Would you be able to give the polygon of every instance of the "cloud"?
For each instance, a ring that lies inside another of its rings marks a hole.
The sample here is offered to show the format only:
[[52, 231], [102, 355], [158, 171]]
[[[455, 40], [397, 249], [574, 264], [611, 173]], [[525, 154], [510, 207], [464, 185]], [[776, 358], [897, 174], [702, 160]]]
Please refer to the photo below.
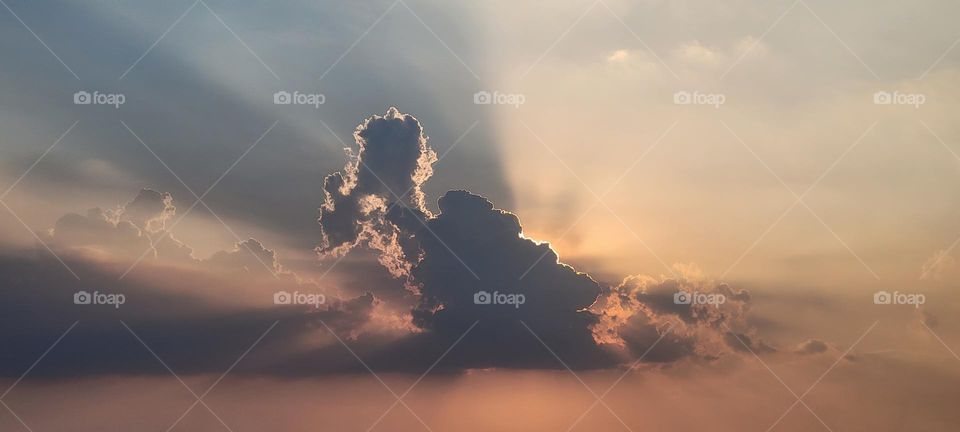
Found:
[[162, 193], [149, 189], [145, 188], [132, 200], [123, 206], [117, 213], [118, 220], [127, 221], [139, 227], [143, 227], [147, 232], [154, 233], [164, 230], [167, 221], [175, 215], [176, 208], [173, 204], [172, 196], [168, 193]]
[[795, 347], [793, 351], [794, 353], [803, 355], [818, 354], [823, 353], [829, 350], [829, 346], [823, 341], [818, 339], [809, 339], [796, 347]]
[[[0, 277], [11, 287], [0, 292], [0, 302], [23, 305], [16, 313], [4, 316], [0, 339], [20, 348], [0, 372], [9, 376], [20, 370], [31, 354], [76, 318], [82, 322], [63, 346], [76, 354], [76, 364], [52, 362], [60, 369], [50, 374], [162, 373], [120, 322], [129, 325], [180, 373], [217, 372], [267, 328], [277, 327], [238, 372], [297, 375], [364, 371], [351, 350], [377, 370], [420, 373], [445, 354], [440, 370], [453, 372], [485, 368], [586, 369], [611, 368], [638, 360], [658, 364], [688, 359], [712, 360], [731, 353], [773, 351], [746, 322], [751, 294], [707, 279], [693, 265], [675, 265], [676, 277], [628, 276], [616, 287], [605, 286], [563, 262], [549, 244], [526, 238], [519, 218], [483, 197], [463, 190], [449, 191], [438, 200], [439, 214], [428, 211], [421, 187], [430, 176], [436, 158], [417, 119], [394, 108], [361, 122], [354, 135], [359, 149], [342, 171], [325, 177], [326, 199], [320, 209], [321, 257], [340, 256], [360, 246], [376, 251], [376, 260], [407, 288], [402, 296], [387, 295], [394, 305], [367, 291], [344, 296], [330, 295], [324, 305], [274, 304], [275, 293], [328, 294], [319, 285], [284, 268], [276, 252], [252, 238], [205, 258], [195, 257], [190, 247], [167, 232], [176, 210], [172, 196], [146, 188], [119, 208], [64, 215], [45, 235], [59, 256], [77, 271], [80, 281], [61, 270], [57, 261], [45, 254], [26, 259], [0, 255]], [[80, 291], [125, 295], [127, 302], [114, 310], [73, 304], [73, 293]], [[682, 292], [725, 300], [719, 304], [679, 303], [675, 296]], [[120, 277], [145, 250], [150, 254], [128, 276]], [[40, 316], [63, 318], [37, 324]], [[82, 347], [111, 347], [100, 351]]]
[[252, 238], [236, 244], [232, 250], [218, 251], [205, 262], [210, 265], [233, 268], [249, 274], [264, 276], [269, 275], [288, 274], [278, 260], [276, 254], [273, 250], [267, 249], [257, 240]]
[[[328, 327], [344, 338], [354, 338], [369, 326], [383, 326], [375, 315], [379, 302], [371, 293], [343, 298], [324, 292], [319, 285], [283, 268], [276, 253], [254, 238], [238, 243], [230, 250], [220, 251], [203, 260], [192, 256], [190, 247], [164, 233], [165, 223], [176, 214], [171, 195], [143, 188], [133, 200], [115, 209], [91, 209], [84, 215], [70, 213], [58, 219], [54, 227], [43, 234], [55, 253], [78, 275], [75, 279], [54, 256], [39, 247], [36, 253], [0, 254], [0, 303], [18, 305], [0, 315], [0, 342], [11, 348], [0, 355], [0, 376], [17, 376], [73, 322], [78, 323], [57, 347], [69, 356], [51, 356], [31, 376], [43, 378], [111, 374], [145, 374], [166, 372], [124, 326], [128, 326], [179, 373], [211, 373], [230, 365], [262, 332], [277, 324], [261, 348], [239, 369], [252, 373], [278, 373], [286, 368], [286, 361], [311, 348], [311, 339]], [[274, 294], [278, 292], [325, 295], [323, 305], [274, 304]], [[123, 305], [75, 304], [74, 295], [79, 292], [124, 296]], [[128, 275], [124, 271], [146, 251], [151, 251]], [[307, 373], [303, 371], [283, 371], [287, 373]]]
[[723, 334], [724, 340], [730, 348], [737, 352], [757, 354], [756, 355], [776, 352], [776, 349], [761, 340], [757, 340], [749, 334], [729, 331]]
[[[675, 266], [679, 279], [630, 276], [618, 287], [605, 288], [591, 278], [560, 262], [550, 245], [525, 238], [519, 218], [478, 195], [459, 190], [447, 192], [439, 201], [440, 213], [423, 221], [419, 228], [408, 226], [390, 228], [410, 237], [416, 245], [418, 261], [411, 263], [410, 281], [416, 284], [419, 299], [411, 314], [416, 333], [387, 341], [370, 332], [358, 338], [352, 348], [376, 370], [421, 371], [452, 347], [437, 370], [452, 371], [489, 368], [602, 369], [642, 359], [644, 363], [663, 364], [685, 359], [713, 360], [728, 354], [753, 351], [762, 354], [774, 352], [745, 322], [751, 294], [705, 279], [694, 266]], [[327, 346], [305, 356], [300, 362], [345, 368], [356, 367], [339, 346]], [[676, 304], [673, 295], [681, 291], [721, 295], [727, 299], [722, 305]], [[476, 297], [486, 294], [503, 299], [500, 303]], [[508, 298], [524, 298], [521, 304], [509, 304]]]
[[[420, 285], [421, 299], [413, 313], [415, 324], [427, 331], [448, 336], [455, 336], [476, 321], [479, 325], [466, 343], [473, 354], [476, 367], [505, 367], [536, 364], [545, 367], [562, 367], [547, 349], [537, 344], [537, 336], [572, 367], [593, 367], [610, 363], [607, 354], [594, 342], [590, 326], [597, 322], [597, 316], [587, 310], [601, 294], [601, 286], [587, 275], [559, 262], [557, 255], [549, 246], [523, 237], [520, 221], [515, 215], [495, 208], [489, 200], [465, 191], [449, 191], [439, 201], [440, 213], [414, 234], [420, 241], [422, 258], [413, 269], [414, 280]], [[523, 304], [477, 304], [475, 297], [478, 293], [494, 296], [523, 298]]]
[[[704, 280], [692, 266], [677, 266], [685, 278], [656, 280], [645, 276], [628, 277], [620, 286], [606, 290], [588, 275], [562, 263], [549, 245], [525, 238], [518, 216], [498, 208], [484, 197], [460, 190], [450, 191], [438, 200], [440, 213], [434, 216], [425, 208], [421, 186], [429, 177], [435, 157], [427, 144], [418, 120], [391, 107], [385, 116], [371, 116], [358, 127], [354, 137], [361, 151], [341, 171], [328, 176], [325, 184], [326, 198], [319, 221], [325, 233], [319, 249], [322, 254], [341, 254], [361, 243], [380, 251], [380, 262], [397, 277], [402, 278], [419, 300], [411, 312], [412, 322], [421, 332], [392, 347], [399, 352], [418, 352], [406, 346], [451, 345], [471, 327], [476, 326], [444, 363], [449, 367], [472, 368], [507, 367], [563, 367], [554, 354], [574, 368], [605, 368], [647, 353], [647, 361], [666, 362], [688, 357], [711, 359], [743, 349], [742, 344], [732, 345], [727, 335], [737, 329], [739, 335], [761, 353], [773, 350], [753, 336], [743, 317], [749, 307], [750, 293]], [[725, 297], [723, 305], [676, 304], [673, 295], [683, 290]], [[522, 304], [488, 304], [474, 297], [488, 295], [506, 300], [523, 298]]]
[[[404, 256], [402, 233], [396, 228], [397, 224], [386, 221], [387, 215], [395, 204], [403, 208], [397, 211], [407, 211], [415, 218], [430, 217], [430, 212], [426, 209], [421, 185], [433, 174], [432, 165], [437, 159], [436, 153], [428, 147], [422, 126], [416, 118], [391, 107], [383, 116], [375, 115], [368, 118], [355, 129], [354, 138], [359, 149], [355, 156], [351, 149], [346, 149], [350, 159], [343, 171], [326, 176], [323, 188], [327, 198], [320, 209], [319, 223], [322, 229], [321, 245], [317, 249], [321, 255], [342, 255], [361, 242], [381, 251], [381, 262], [395, 276], [408, 274], [410, 259]], [[399, 222], [401, 215], [394, 212], [394, 222]]]
[[[285, 369], [287, 360], [307, 349], [310, 338], [318, 332], [326, 332], [324, 323], [345, 338], [358, 333], [372, 318], [377, 302], [370, 294], [348, 299], [331, 298], [319, 308], [303, 305], [274, 305], [272, 301], [275, 290], [311, 292], [316, 288], [288, 279], [263, 278], [250, 286], [230, 272], [210, 272], [199, 264], [194, 268], [158, 266], [153, 262], [141, 264], [148, 273], [119, 280], [117, 271], [86, 258], [65, 255], [64, 260], [79, 274], [79, 281], [61, 270], [53, 258], [20, 258], [0, 255], [0, 275], [4, 288], [0, 293], [0, 302], [19, 305], [0, 316], [0, 340], [9, 348], [0, 357], [0, 376], [18, 376], [75, 321], [77, 326], [57, 345], [57, 349], [30, 377], [41, 378], [120, 374], [162, 374], [167, 373], [124, 326], [128, 326], [179, 374], [222, 372], [262, 334], [272, 326], [277, 325], [238, 370], [250, 373], [293, 373]], [[120, 307], [74, 304], [74, 292], [125, 295], [125, 301]], [[261, 290], [247, 296], [248, 289]]]
[[117, 256], [131, 256], [135, 259], [146, 252], [150, 253], [154, 258], [182, 261], [194, 260], [191, 249], [165, 232], [166, 222], [175, 215], [176, 209], [169, 194], [143, 188], [135, 198], [118, 208], [105, 210], [94, 208], [87, 211], [85, 215], [70, 213], [57, 220], [53, 228], [44, 234], [50, 244], [59, 250], [92, 252]]
[[[753, 331], [746, 322], [746, 314], [749, 309], [751, 296], [746, 290], [735, 291], [725, 284], [714, 282], [704, 277], [696, 267], [691, 265], [675, 265], [672, 272], [677, 276], [656, 278], [643, 275], [628, 276], [617, 286], [613, 288], [603, 303], [594, 308], [602, 319], [593, 328], [596, 340], [601, 343], [624, 348], [634, 357], [647, 353], [647, 361], [672, 361], [687, 357], [714, 359], [731, 352], [749, 351], [748, 347], [758, 352], [773, 352], [772, 348], [747, 334]], [[659, 340], [656, 348], [647, 352]]]

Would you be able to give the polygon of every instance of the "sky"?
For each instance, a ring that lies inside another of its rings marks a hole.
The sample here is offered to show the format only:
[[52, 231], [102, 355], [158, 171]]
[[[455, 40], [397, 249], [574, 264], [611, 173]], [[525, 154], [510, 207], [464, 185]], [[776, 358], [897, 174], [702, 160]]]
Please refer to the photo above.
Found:
[[892, 2], [583, 0], [552, 2], [380, 0], [366, 2], [181, 0], [151, 3], [0, 0], [0, 368], [0, 430], [304, 431], [308, 430], [687, 431], [942, 431], [955, 429], [960, 388], [960, 217], [960, 132], [951, 114], [959, 102], [960, 37], [954, 24], [960, 5], [947, 1]]

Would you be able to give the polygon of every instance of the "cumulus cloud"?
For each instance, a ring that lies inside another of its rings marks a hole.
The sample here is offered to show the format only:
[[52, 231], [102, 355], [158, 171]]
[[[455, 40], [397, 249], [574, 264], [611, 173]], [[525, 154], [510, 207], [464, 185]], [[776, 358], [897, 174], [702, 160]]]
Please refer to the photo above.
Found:
[[133, 199], [116, 212], [116, 217], [120, 220], [129, 222], [151, 233], [161, 232], [165, 229], [167, 221], [175, 215], [176, 208], [173, 204], [173, 197], [168, 193], [162, 193], [145, 188]]
[[183, 261], [193, 260], [192, 250], [165, 231], [167, 221], [175, 215], [175, 209], [171, 195], [144, 188], [132, 200], [117, 208], [105, 210], [98, 208], [89, 209], [85, 215], [70, 213], [57, 220], [53, 228], [45, 233], [48, 242], [58, 249], [102, 253], [114, 256], [131, 256], [135, 258], [148, 251], [155, 258]]
[[[84, 346], [110, 346], [113, 351], [83, 351], [74, 367], [61, 363], [65, 374], [128, 373], [156, 372], [155, 365], [118, 322], [117, 317], [157, 344], [178, 371], [199, 373], [218, 369], [263, 330], [277, 325], [263, 349], [244, 362], [246, 372], [299, 375], [363, 370], [352, 354], [338, 343], [344, 340], [376, 370], [422, 371], [452, 347], [438, 369], [453, 371], [482, 368], [610, 368], [640, 360], [658, 365], [688, 358], [710, 360], [732, 353], [773, 351], [746, 322], [751, 294], [705, 278], [695, 266], [675, 266], [676, 277], [629, 276], [616, 286], [607, 286], [563, 263], [549, 244], [526, 238], [519, 218], [483, 197], [463, 190], [449, 191], [438, 200], [439, 214], [429, 212], [421, 186], [430, 176], [436, 158], [417, 119], [394, 108], [361, 122], [354, 135], [358, 148], [342, 171], [324, 179], [325, 202], [320, 207], [321, 240], [317, 250], [324, 257], [344, 254], [359, 246], [375, 251], [379, 263], [406, 287], [401, 304], [389, 305], [371, 293], [353, 293], [354, 297], [331, 296], [321, 307], [293, 304], [274, 304], [273, 293], [284, 292], [323, 293], [317, 284], [283, 268], [277, 253], [253, 238], [206, 258], [195, 257], [190, 246], [169, 235], [169, 221], [177, 214], [172, 196], [145, 188], [120, 208], [65, 215], [44, 235], [80, 276], [79, 281], [54, 270], [60, 264], [47, 257], [26, 258], [0, 257], [0, 276], [10, 288], [0, 292], [0, 301], [25, 305], [16, 313], [4, 316], [0, 339], [16, 346], [35, 348], [63, 330], [47, 325], [30, 325], [37, 316], [78, 317], [85, 323], [64, 347], [82, 352]], [[72, 292], [81, 291], [126, 294], [129, 303], [109, 313], [72, 304]], [[9, 375], [23, 368], [31, 348], [12, 355], [0, 373]], [[118, 277], [126, 266], [103, 265], [112, 262], [129, 263], [145, 251], [151, 254], [127, 279]], [[696, 302], [677, 301], [680, 293], [694, 294]], [[723, 302], [703, 303], [700, 298], [722, 298]]]
[[410, 257], [404, 256], [404, 234], [396, 226], [406, 213], [411, 218], [430, 217], [421, 186], [432, 174], [432, 165], [437, 159], [436, 153], [427, 145], [427, 140], [419, 120], [392, 107], [383, 115], [373, 115], [359, 125], [353, 135], [359, 150], [345, 149], [350, 157], [343, 171], [326, 176], [323, 187], [327, 199], [320, 208], [319, 222], [322, 229], [321, 245], [316, 249], [323, 255], [341, 255], [361, 242], [382, 252], [381, 263], [395, 276], [408, 274]]
[[83, 215], [71, 213], [59, 218], [53, 228], [45, 233], [48, 241], [58, 250], [68, 253], [88, 254], [101, 258], [130, 261], [135, 260], [146, 253], [145, 257], [166, 263], [183, 263], [200, 265], [207, 268], [235, 271], [252, 276], [296, 277], [281, 266], [274, 252], [255, 239], [249, 239], [236, 243], [232, 249], [220, 251], [205, 259], [195, 257], [192, 248], [179, 240], [166, 230], [168, 222], [177, 214], [172, 195], [144, 187], [132, 200], [114, 209], [92, 208]]
[[676, 276], [655, 278], [643, 275], [629, 276], [611, 290], [604, 303], [595, 308], [601, 320], [593, 329], [596, 340], [601, 343], [625, 348], [634, 355], [642, 355], [657, 339], [663, 354], [653, 351], [648, 354], [650, 361], [669, 361], [689, 356], [712, 359], [733, 351], [771, 352], [772, 348], [751, 336], [745, 317], [750, 305], [751, 295], [745, 290], [734, 290], [725, 284], [712, 281], [704, 277], [695, 266], [675, 265], [673, 271]]
[[[420, 285], [421, 299], [413, 313], [416, 325], [431, 332], [453, 336], [477, 321], [478, 325], [467, 342], [478, 365], [484, 367], [525, 365], [536, 364], [548, 367], [561, 367], [548, 351], [538, 344], [534, 334], [572, 366], [587, 367], [607, 364], [606, 356], [593, 339], [590, 326], [596, 323], [598, 317], [587, 310], [601, 294], [601, 286], [587, 275], [559, 262], [556, 254], [549, 246], [523, 237], [519, 219], [513, 214], [497, 209], [486, 198], [464, 191], [450, 191], [439, 200], [440, 214], [428, 221], [426, 226], [414, 234], [420, 241], [422, 258], [413, 269], [414, 280]], [[476, 297], [485, 293], [504, 299], [524, 299], [522, 304], [477, 304]]]
[[211, 265], [239, 269], [247, 274], [264, 276], [269, 275], [290, 275], [279, 262], [275, 252], [265, 247], [257, 240], [252, 238], [235, 244], [234, 249], [219, 251], [205, 261]]
[[[433, 215], [425, 209], [421, 185], [428, 179], [434, 158], [417, 119], [391, 108], [385, 116], [373, 116], [362, 123], [354, 134], [360, 150], [341, 172], [328, 176], [324, 187], [328, 197], [321, 210], [320, 223], [325, 233], [319, 251], [335, 255], [362, 243], [382, 252], [380, 260], [395, 276], [403, 277], [419, 299], [411, 314], [413, 324], [422, 331], [408, 343], [449, 345], [473, 325], [476, 326], [446, 363], [461, 362], [460, 367], [561, 367], [550, 350], [574, 368], [605, 368], [646, 353], [648, 362], [666, 362], [688, 357], [710, 359], [745, 348], [736, 337], [760, 353], [774, 350], [753, 334], [744, 317], [750, 302], [750, 293], [704, 279], [693, 266], [677, 266], [681, 279], [656, 279], [644, 276], [630, 276], [619, 286], [606, 289], [586, 274], [560, 262], [550, 245], [525, 238], [518, 216], [500, 209], [483, 197], [460, 190], [447, 192], [438, 202], [441, 213]], [[683, 291], [723, 297], [725, 301], [718, 305], [676, 303], [674, 295]], [[488, 296], [505, 299], [523, 299], [523, 304], [487, 304], [474, 296]], [[398, 203], [393, 189], [413, 191]]]

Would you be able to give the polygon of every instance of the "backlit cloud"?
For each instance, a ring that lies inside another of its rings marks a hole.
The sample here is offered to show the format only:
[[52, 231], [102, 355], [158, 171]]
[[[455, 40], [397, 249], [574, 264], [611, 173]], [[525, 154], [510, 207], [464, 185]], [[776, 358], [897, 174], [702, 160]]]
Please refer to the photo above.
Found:
[[[76, 281], [48, 254], [29, 258], [2, 257], [0, 271], [12, 288], [2, 292], [5, 302], [25, 305], [2, 319], [7, 323], [0, 338], [28, 347], [40, 344], [58, 331], [54, 324], [34, 325], [37, 316], [78, 317], [82, 323], [64, 347], [82, 352], [82, 346], [112, 346], [112, 352], [83, 351], [72, 365], [60, 364], [56, 373], [66, 375], [157, 372], [120, 321], [157, 343], [180, 372], [211, 372], [259, 332], [275, 326], [263, 352], [252, 356], [239, 371], [285, 375], [304, 375], [359, 371], [360, 366], [341, 343], [347, 339], [355, 352], [379, 370], [421, 371], [453, 346], [439, 369], [454, 371], [491, 368], [602, 369], [640, 360], [649, 363], [668, 363], [684, 359], [711, 360], [733, 353], [774, 352], [747, 322], [751, 294], [705, 278], [694, 266], [675, 266], [676, 277], [629, 276], [616, 286], [606, 286], [563, 262], [549, 244], [526, 238], [519, 216], [498, 208], [484, 197], [459, 189], [440, 196], [438, 215], [428, 211], [422, 185], [430, 177], [436, 157], [418, 120], [391, 107], [384, 116], [372, 116], [359, 125], [354, 135], [358, 148], [342, 171], [325, 177], [326, 200], [320, 208], [320, 257], [341, 256], [360, 246], [376, 251], [377, 261], [407, 288], [405, 295], [386, 297], [414, 301], [390, 305], [371, 293], [330, 290], [283, 267], [277, 253], [253, 238], [203, 258], [167, 231], [177, 214], [172, 195], [145, 188], [120, 208], [65, 215], [43, 234], [56, 253], [79, 274]], [[106, 310], [74, 304], [73, 294], [80, 292], [126, 296], [122, 307]], [[13, 375], [29, 355], [18, 353], [0, 373]], [[293, 298], [315, 299], [310, 305]]]

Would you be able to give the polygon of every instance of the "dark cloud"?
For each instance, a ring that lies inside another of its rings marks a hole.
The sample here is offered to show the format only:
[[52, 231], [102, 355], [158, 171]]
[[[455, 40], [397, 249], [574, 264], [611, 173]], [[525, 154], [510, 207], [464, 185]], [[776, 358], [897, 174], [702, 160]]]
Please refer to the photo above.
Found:
[[[195, 269], [159, 267], [152, 263], [143, 264], [148, 271], [167, 274], [168, 278], [131, 277], [118, 281], [118, 272], [78, 256], [63, 255], [64, 259], [78, 274], [79, 280], [62, 270], [52, 257], [20, 258], [0, 256], [0, 275], [4, 289], [0, 294], [0, 302], [8, 306], [0, 316], [0, 343], [7, 348], [0, 355], [0, 376], [18, 376], [76, 320], [77, 326], [58, 344], [56, 349], [31, 376], [36, 377], [76, 376], [108, 374], [160, 374], [167, 373], [125, 327], [124, 322], [178, 373], [208, 373], [224, 370], [265, 331], [276, 323], [275, 327], [240, 369], [248, 372], [271, 371], [283, 367], [284, 360], [304, 348], [299, 345], [311, 334], [326, 331], [321, 321], [339, 333], [353, 333], [369, 320], [375, 305], [372, 294], [345, 300], [332, 298], [320, 307], [271, 304], [275, 290], [313, 292], [311, 287], [291, 281], [263, 278], [256, 285], [263, 293], [248, 304], [234, 304], [233, 297], [241, 292], [235, 279], [209, 273], [199, 266]], [[79, 291], [103, 294], [122, 294], [126, 300], [121, 306], [74, 304], [74, 294]]]
[[[422, 189], [436, 159], [418, 120], [391, 107], [385, 115], [368, 117], [354, 132], [359, 149], [342, 171], [325, 177], [325, 201], [320, 209], [321, 243], [317, 250], [323, 258], [374, 251], [376, 260], [397, 283], [357, 290], [344, 297], [332, 295], [320, 306], [273, 304], [275, 292], [321, 293], [320, 286], [284, 268], [275, 252], [253, 238], [206, 258], [195, 257], [190, 247], [165, 231], [177, 211], [171, 195], [147, 189], [119, 208], [63, 216], [45, 236], [81, 279], [77, 282], [46, 254], [30, 258], [0, 257], [0, 275], [10, 288], [1, 292], [3, 303], [22, 306], [4, 317], [0, 339], [19, 349], [7, 355], [0, 373], [11, 376], [74, 319], [82, 321], [61, 348], [76, 362], [51, 361], [49, 375], [164, 372], [120, 323], [124, 321], [176, 369], [183, 373], [220, 371], [260, 334], [275, 323], [277, 327], [238, 371], [284, 375], [305, 375], [365, 370], [341, 341], [377, 370], [420, 372], [447, 353], [437, 370], [454, 372], [474, 368], [608, 368], [641, 359], [648, 363], [667, 363], [687, 358], [711, 360], [726, 354], [751, 350], [760, 353], [773, 351], [746, 322], [751, 294], [704, 278], [691, 266], [676, 266], [676, 278], [629, 277], [611, 288], [563, 263], [549, 245], [525, 237], [519, 218], [479, 195], [460, 190], [447, 192], [438, 201], [439, 214], [430, 212]], [[78, 291], [125, 295], [129, 301], [117, 309], [74, 306], [72, 295]], [[683, 303], [675, 297], [682, 293], [724, 298], [720, 304]], [[146, 250], [148, 257], [124, 278], [119, 276]], [[62, 318], [34, 325], [39, 315]], [[390, 289], [400, 293], [367, 294]]]
[[[476, 321], [479, 325], [466, 343], [473, 352], [473, 359], [479, 367], [502, 367], [536, 365], [543, 367], [562, 367], [531, 333], [535, 334], [572, 367], [592, 367], [609, 365], [611, 360], [594, 341], [590, 327], [597, 322], [597, 316], [587, 310], [602, 292], [600, 286], [588, 276], [558, 262], [558, 257], [545, 242], [540, 244], [523, 237], [519, 219], [513, 214], [497, 209], [485, 198], [462, 191], [450, 191], [439, 200], [440, 213], [414, 234], [420, 241], [422, 258], [413, 269], [413, 275], [422, 295], [413, 315], [415, 324], [431, 333], [452, 336]], [[524, 299], [522, 304], [476, 304], [476, 296], [484, 293], [504, 299], [514, 296]]]
[[[342, 172], [328, 176], [324, 187], [328, 198], [321, 208], [320, 223], [325, 234], [319, 250], [324, 254], [340, 254], [361, 243], [380, 251], [380, 260], [395, 276], [407, 279], [408, 287], [420, 296], [412, 313], [412, 323], [424, 333], [406, 339], [408, 346], [451, 344], [473, 325], [477, 325], [448, 363], [466, 367], [562, 367], [548, 349], [576, 367], [594, 367], [612, 364], [609, 356], [594, 341], [590, 327], [597, 322], [597, 316], [587, 310], [602, 292], [600, 286], [588, 276], [558, 262], [558, 257], [548, 246], [522, 237], [522, 228], [516, 215], [497, 209], [483, 197], [463, 191], [450, 191], [437, 202], [441, 213], [435, 216], [426, 208], [421, 187], [432, 173], [431, 165], [436, 159], [417, 119], [391, 108], [385, 115], [367, 118], [353, 134], [360, 150]], [[475, 304], [475, 294], [524, 299], [521, 305]], [[401, 343], [394, 348], [401, 352], [411, 348]], [[535, 337], [540, 337], [550, 348], [543, 347]]]
[[[430, 165], [435, 158], [416, 119], [391, 108], [385, 116], [373, 116], [358, 126], [355, 136], [360, 151], [342, 172], [328, 176], [325, 186], [327, 201], [321, 209], [320, 223], [325, 234], [319, 251], [336, 255], [362, 243], [380, 251], [380, 261], [420, 297], [411, 314], [413, 323], [421, 332], [395, 344], [393, 358], [409, 358], [403, 351], [422, 352], [422, 346], [449, 346], [470, 327], [477, 325], [446, 361], [449, 368], [522, 367], [562, 367], [554, 353], [574, 368], [603, 368], [644, 354], [649, 362], [667, 362], [686, 357], [713, 358], [743, 348], [729, 345], [726, 335], [735, 327], [749, 341], [745, 317], [751, 298], [746, 290], [735, 291], [725, 284], [710, 284], [682, 265], [677, 269], [691, 277], [659, 280], [640, 276], [629, 278], [606, 294], [593, 278], [562, 263], [550, 246], [524, 237], [519, 219], [480, 196], [464, 191], [450, 191], [438, 200], [440, 213], [434, 216], [425, 208], [421, 187], [432, 171]], [[677, 303], [674, 295], [682, 291], [724, 297], [723, 305]], [[478, 304], [476, 296], [523, 299], [523, 304]], [[762, 342], [748, 342], [764, 353], [772, 350]]]
[[[110, 374], [167, 373], [126, 327], [125, 323], [178, 373], [208, 373], [224, 370], [268, 328], [277, 325], [239, 370], [272, 373], [284, 368], [285, 361], [310, 348], [303, 343], [328, 327], [344, 337], [354, 337], [370, 322], [378, 302], [371, 293], [344, 299], [329, 294], [320, 305], [274, 304], [274, 293], [324, 294], [318, 285], [283, 268], [275, 252], [253, 239], [236, 244], [231, 250], [217, 252], [207, 259], [193, 258], [189, 247], [165, 234], [164, 223], [176, 213], [170, 195], [144, 188], [133, 200], [113, 210], [91, 209], [86, 216], [71, 213], [59, 219], [51, 231], [44, 233], [57, 256], [77, 274], [76, 278], [52, 255], [38, 247], [35, 253], [0, 254], [0, 305], [0, 345], [10, 348], [0, 352], [0, 376], [18, 376], [75, 321], [75, 327], [31, 376], [40, 378]], [[76, 293], [124, 296], [120, 306], [75, 304]], [[124, 272], [146, 251], [151, 251], [128, 275]]]
[[322, 239], [318, 251], [324, 255], [336, 255], [345, 253], [361, 242], [382, 252], [381, 261], [394, 275], [408, 274], [410, 258], [405, 256], [400, 243], [406, 235], [398, 229], [396, 224], [387, 220], [387, 213], [396, 205], [418, 217], [427, 217], [431, 214], [426, 208], [421, 186], [432, 174], [432, 165], [437, 159], [436, 153], [429, 147], [419, 120], [392, 107], [383, 116], [373, 115], [358, 126], [353, 135], [359, 149], [355, 155], [347, 148], [350, 159], [343, 171], [327, 176], [324, 182], [325, 202], [320, 209], [319, 222], [322, 228]]

